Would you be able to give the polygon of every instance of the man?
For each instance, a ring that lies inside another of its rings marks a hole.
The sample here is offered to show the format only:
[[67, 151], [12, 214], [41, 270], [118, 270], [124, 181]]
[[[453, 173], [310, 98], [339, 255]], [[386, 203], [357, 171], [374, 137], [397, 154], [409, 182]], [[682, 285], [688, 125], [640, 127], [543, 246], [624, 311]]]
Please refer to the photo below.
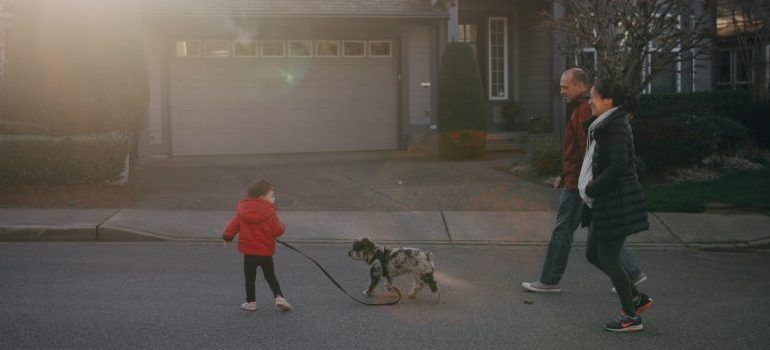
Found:
[[[564, 72], [560, 81], [560, 93], [565, 102], [572, 107], [572, 113], [565, 132], [563, 149], [562, 172], [560, 176], [554, 183], [554, 189], [562, 189], [561, 197], [555, 225], [539, 280], [535, 282], [523, 282], [522, 286], [529, 291], [544, 293], [555, 293], [562, 292], [559, 283], [566, 268], [574, 234], [580, 223], [582, 203], [578, 188], [578, 181], [585, 152], [587, 140], [585, 123], [593, 116], [588, 101], [588, 97], [590, 89], [588, 77], [585, 71], [579, 68], [573, 68]], [[620, 256], [632, 282], [636, 285], [645, 281], [646, 277], [636, 265], [627, 250], [623, 248]]]

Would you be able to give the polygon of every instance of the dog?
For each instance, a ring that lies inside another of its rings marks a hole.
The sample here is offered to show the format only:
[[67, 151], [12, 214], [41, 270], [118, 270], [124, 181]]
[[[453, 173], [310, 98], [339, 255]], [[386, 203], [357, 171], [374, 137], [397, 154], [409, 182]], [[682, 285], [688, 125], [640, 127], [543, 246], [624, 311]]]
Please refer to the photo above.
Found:
[[426, 284], [437, 299], [441, 299], [434, 275], [435, 266], [433, 262], [433, 253], [421, 249], [405, 247], [390, 249], [377, 245], [368, 238], [363, 238], [355, 241], [348, 255], [351, 259], [362, 261], [369, 265], [370, 281], [369, 285], [363, 294], [370, 298], [380, 281], [384, 277], [386, 287], [390, 293], [394, 292], [401, 298], [401, 292], [393, 283], [393, 278], [406, 273], [413, 273], [414, 283], [408, 297], [413, 300]]

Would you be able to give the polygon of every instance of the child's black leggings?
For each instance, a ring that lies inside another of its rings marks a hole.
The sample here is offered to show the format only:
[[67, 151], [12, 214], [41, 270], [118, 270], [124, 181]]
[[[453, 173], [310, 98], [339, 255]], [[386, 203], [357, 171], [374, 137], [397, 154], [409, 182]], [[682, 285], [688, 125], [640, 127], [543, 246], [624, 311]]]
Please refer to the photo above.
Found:
[[257, 272], [257, 267], [261, 266], [264, 274], [264, 276], [275, 297], [279, 296], [283, 296], [279, 283], [275, 275], [273, 260], [272, 256], [264, 256], [244, 255], [244, 270], [246, 293], [247, 295], [246, 302], [254, 302], [256, 298], [255, 284]]
[[592, 224], [590, 226], [586, 246], [586, 256], [589, 262], [597, 267], [605, 273], [611, 280], [618, 294], [622, 307], [626, 313], [633, 316], [636, 310], [633, 300], [634, 295], [638, 293], [629, 278], [627, 272], [624, 268], [621, 262], [620, 255], [625, 241], [625, 237], [621, 237], [612, 239], [598, 239], [595, 235]]

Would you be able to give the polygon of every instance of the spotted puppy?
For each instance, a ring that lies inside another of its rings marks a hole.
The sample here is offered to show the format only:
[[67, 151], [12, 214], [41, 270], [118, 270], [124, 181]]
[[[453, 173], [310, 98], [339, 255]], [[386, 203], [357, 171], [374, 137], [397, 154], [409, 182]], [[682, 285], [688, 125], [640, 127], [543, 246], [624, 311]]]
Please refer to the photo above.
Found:
[[370, 283], [367, 289], [362, 293], [366, 296], [370, 296], [380, 281], [384, 276], [388, 291], [397, 293], [401, 297], [400, 291], [393, 283], [393, 278], [406, 273], [414, 273], [414, 284], [408, 296], [410, 298], [415, 298], [416, 294], [427, 284], [436, 298], [441, 298], [434, 277], [433, 253], [421, 249], [404, 247], [391, 249], [375, 245], [369, 238], [364, 238], [354, 242], [352, 249], [348, 254], [351, 259], [366, 262], [370, 267]]

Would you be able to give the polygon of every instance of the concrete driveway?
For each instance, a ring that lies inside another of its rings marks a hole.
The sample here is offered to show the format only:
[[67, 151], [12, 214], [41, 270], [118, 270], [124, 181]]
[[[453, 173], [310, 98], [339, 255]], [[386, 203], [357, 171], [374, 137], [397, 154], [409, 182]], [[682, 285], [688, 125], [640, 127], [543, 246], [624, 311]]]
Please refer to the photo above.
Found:
[[519, 155], [495, 155], [479, 161], [447, 162], [416, 152], [388, 151], [277, 155], [207, 157], [188, 157], [148, 160], [141, 164], [136, 178], [137, 194], [135, 209], [197, 210], [231, 210], [251, 180], [264, 178], [277, 186], [277, 203], [282, 210], [295, 211], [535, 211], [552, 210], [558, 199], [554, 191], [544, 186], [532, 184], [514, 176], [507, 171]]

